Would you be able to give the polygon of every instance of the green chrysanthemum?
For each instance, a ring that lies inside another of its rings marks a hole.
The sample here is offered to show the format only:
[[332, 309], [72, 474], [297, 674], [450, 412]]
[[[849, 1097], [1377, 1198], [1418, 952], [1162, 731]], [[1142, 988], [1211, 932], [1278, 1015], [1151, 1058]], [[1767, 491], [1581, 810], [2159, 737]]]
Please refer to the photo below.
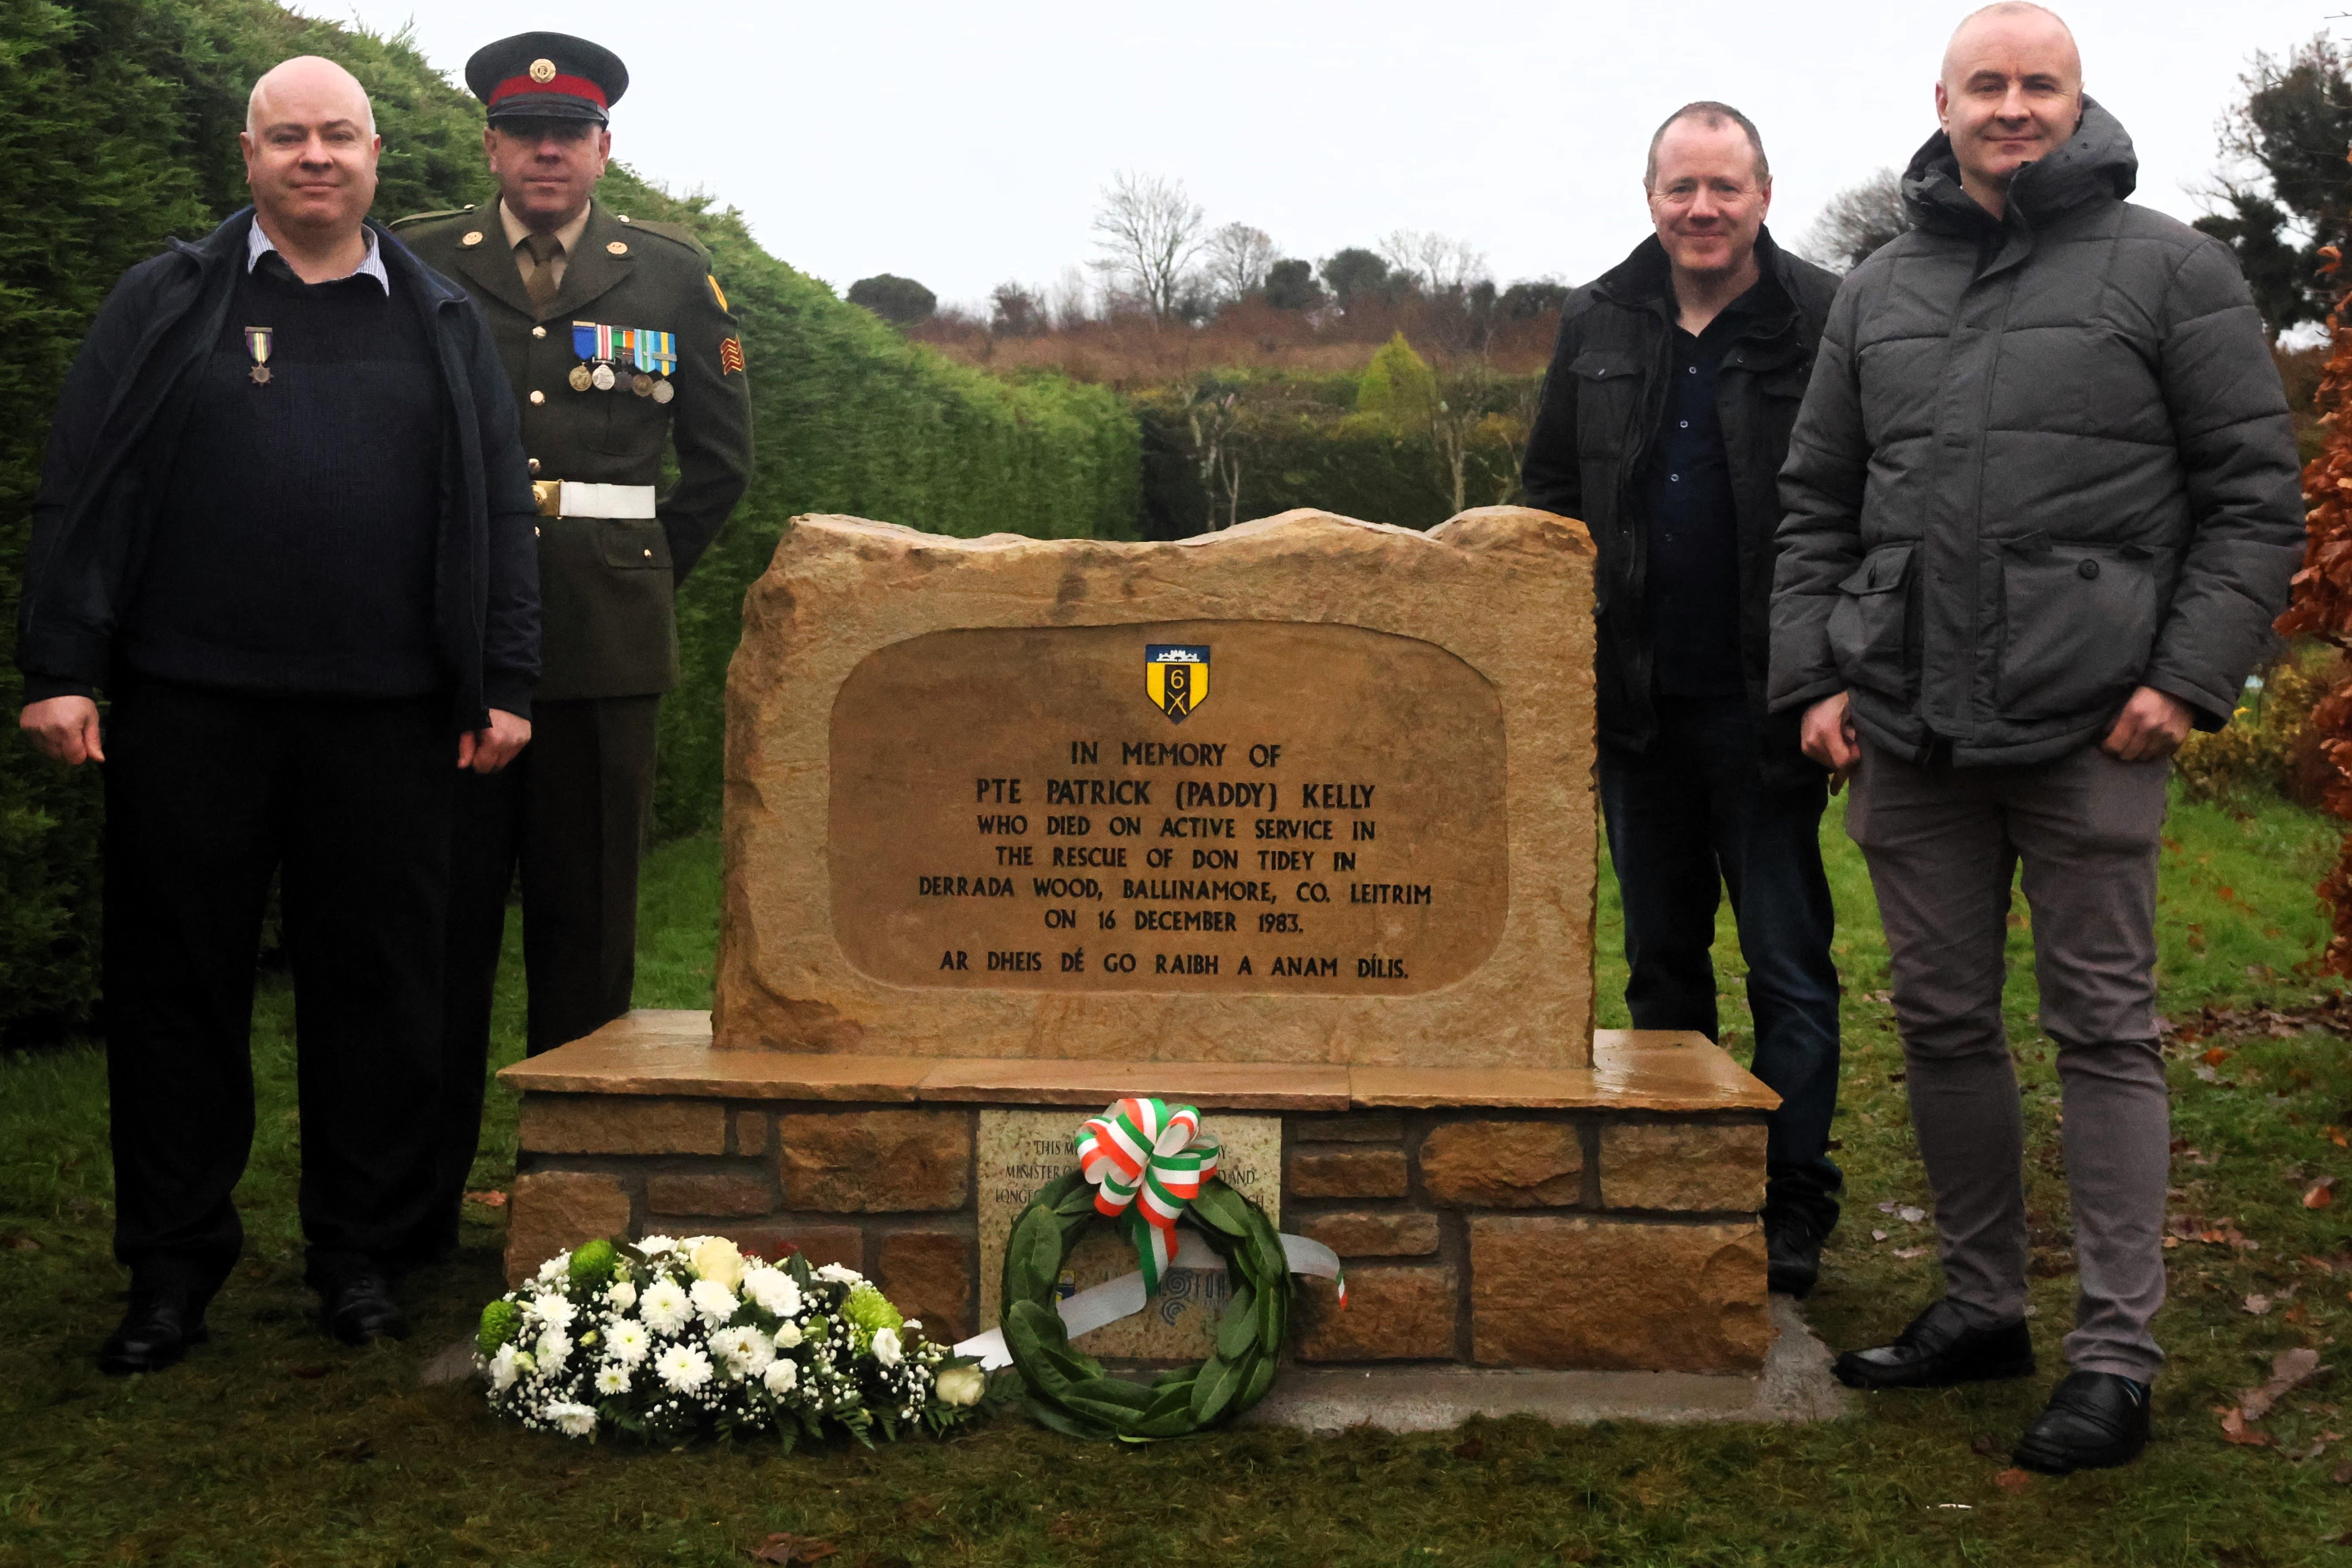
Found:
[[591, 1289], [602, 1286], [612, 1279], [618, 1262], [617, 1251], [609, 1240], [598, 1239], [585, 1244], [572, 1254], [569, 1266], [569, 1279], [574, 1286]]
[[486, 1357], [493, 1355], [500, 1346], [514, 1340], [520, 1331], [522, 1314], [517, 1303], [499, 1299], [488, 1304], [481, 1314], [476, 1342], [479, 1352]]
[[842, 1305], [841, 1315], [857, 1330], [862, 1331], [862, 1341], [869, 1342], [873, 1334], [886, 1328], [895, 1330], [903, 1326], [904, 1318], [880, 1290], [869, 1283], [862, 1282], [853, 1288]]

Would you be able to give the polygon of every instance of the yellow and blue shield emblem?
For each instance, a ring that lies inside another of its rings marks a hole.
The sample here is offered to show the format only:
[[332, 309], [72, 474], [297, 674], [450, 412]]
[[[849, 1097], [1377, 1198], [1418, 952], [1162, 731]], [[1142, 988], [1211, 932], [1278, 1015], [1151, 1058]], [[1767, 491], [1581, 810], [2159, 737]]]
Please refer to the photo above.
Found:
[[1211, 651], [1209, 645], [1147, 645], [1145, 649], [1147, 689], [1152, 702], [1174, 722], [1180, 723], [1209, 695]]

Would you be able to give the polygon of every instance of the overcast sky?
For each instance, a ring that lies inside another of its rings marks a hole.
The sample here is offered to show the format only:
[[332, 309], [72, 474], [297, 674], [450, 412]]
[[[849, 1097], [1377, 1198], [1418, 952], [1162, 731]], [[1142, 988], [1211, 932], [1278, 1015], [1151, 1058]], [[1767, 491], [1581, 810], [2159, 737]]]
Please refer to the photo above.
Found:
[[[412, 22], [424, 53], [455, 80], [473, 48], [508, 32], [548, 27], [595, 38], [626, 60], [634, 81], [614, 115], [614, 154], [674, 190], [703, 189], [740, 208], [770, 251], [837, 288], [880, 270], [919, 278], [946, 300], [979, 301], [1001, 280], [1049, 284], [1092, 254], [1088, 226], [1102, 185], [1122, 168], [1181, 179], [1213, 223], [1243, 219], [1269, 232], [1284, 254], [1316, 258], [1403, 226], [1470, 240], [1502, 280], [1549, 275], [1580, 282], [1615, 262], [1645, 231], [1639, 180], [1646, 138], [1668, 110], [1697, 97], [1735, 103], [1759, 123], [1775, 173], [1774, 231], [1798, 242], [1827, 196], [1884, 165], [1900, 166], [1934, 127], [1931, 89], [1944, 40], [1966, 7], [1854, 0], [1787, 4], [1598, 5], [1524, 0], [1209, 0], [1146, 9], [1061, 0], [938, 4], [721, 0], [649, 5], [642, 0], [359, 0], [347, 10], [314, 0], [305, 8], [390, 32]], [[2201, 210], [2192, 192], [2217, 167], [2217, 128], [2255, 50], [2280, 52], [2324, 29], [2345, 0], [2084, 0], [2058, 5], [2083, 44], [2087, 89], [2129, 129], [2140, 156], [2139, 201], [2186, 218]]]

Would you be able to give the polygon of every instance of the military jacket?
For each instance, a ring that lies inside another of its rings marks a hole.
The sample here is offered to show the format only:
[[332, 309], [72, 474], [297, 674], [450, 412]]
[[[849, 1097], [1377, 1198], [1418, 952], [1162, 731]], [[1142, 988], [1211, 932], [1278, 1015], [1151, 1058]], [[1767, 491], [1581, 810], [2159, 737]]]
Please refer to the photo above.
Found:
[[[557, 517], [543, 499], [538, 537], [543, 620], [543, 671], [534, 696], [542, 700], [643, 695], [667, 690], [677, 679], [674, 592], [745, 491], [752, 456], [750, 399], [738, 325], [701, 247], [680, 226], [632, 220], [594, 201], [579, 245], [568, 254], [561, 287], [543, 313], [534, 312], [494, 200], [476, 207], [410, 216], [392, 226], [395, 235], [429, 266], [464, 287], [483, 310], [515, 394], [530, 473], [547, 498], [555, 481], [630, 486], [658, 485], [666, 440], [675, 447], [678, 477], [650, 518]], [[651, 343], [653, 373], [637, 370], [617, 343]], [[608, 355], [610, 388], [596, 385], [583, 351]], [[647, 374], [662, 397], [633, 390]]]

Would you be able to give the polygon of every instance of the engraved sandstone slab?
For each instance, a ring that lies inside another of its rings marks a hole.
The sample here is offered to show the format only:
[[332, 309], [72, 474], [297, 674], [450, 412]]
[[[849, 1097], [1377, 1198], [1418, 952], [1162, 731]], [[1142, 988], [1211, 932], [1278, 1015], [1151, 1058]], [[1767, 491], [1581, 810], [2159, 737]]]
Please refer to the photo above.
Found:
[[843, 517], [800, 518], [751, 595], [729, 688], [727, 872], [715, 1016], [718, 1045], [880, 1056], [1561, 1068], [1589, 1066], [1593, 885], [1591, 544], [1580, 523], [1522, 509], [1481, 509], [1424, 533], [1301, 511], [1174, 544], [950, 538]]

